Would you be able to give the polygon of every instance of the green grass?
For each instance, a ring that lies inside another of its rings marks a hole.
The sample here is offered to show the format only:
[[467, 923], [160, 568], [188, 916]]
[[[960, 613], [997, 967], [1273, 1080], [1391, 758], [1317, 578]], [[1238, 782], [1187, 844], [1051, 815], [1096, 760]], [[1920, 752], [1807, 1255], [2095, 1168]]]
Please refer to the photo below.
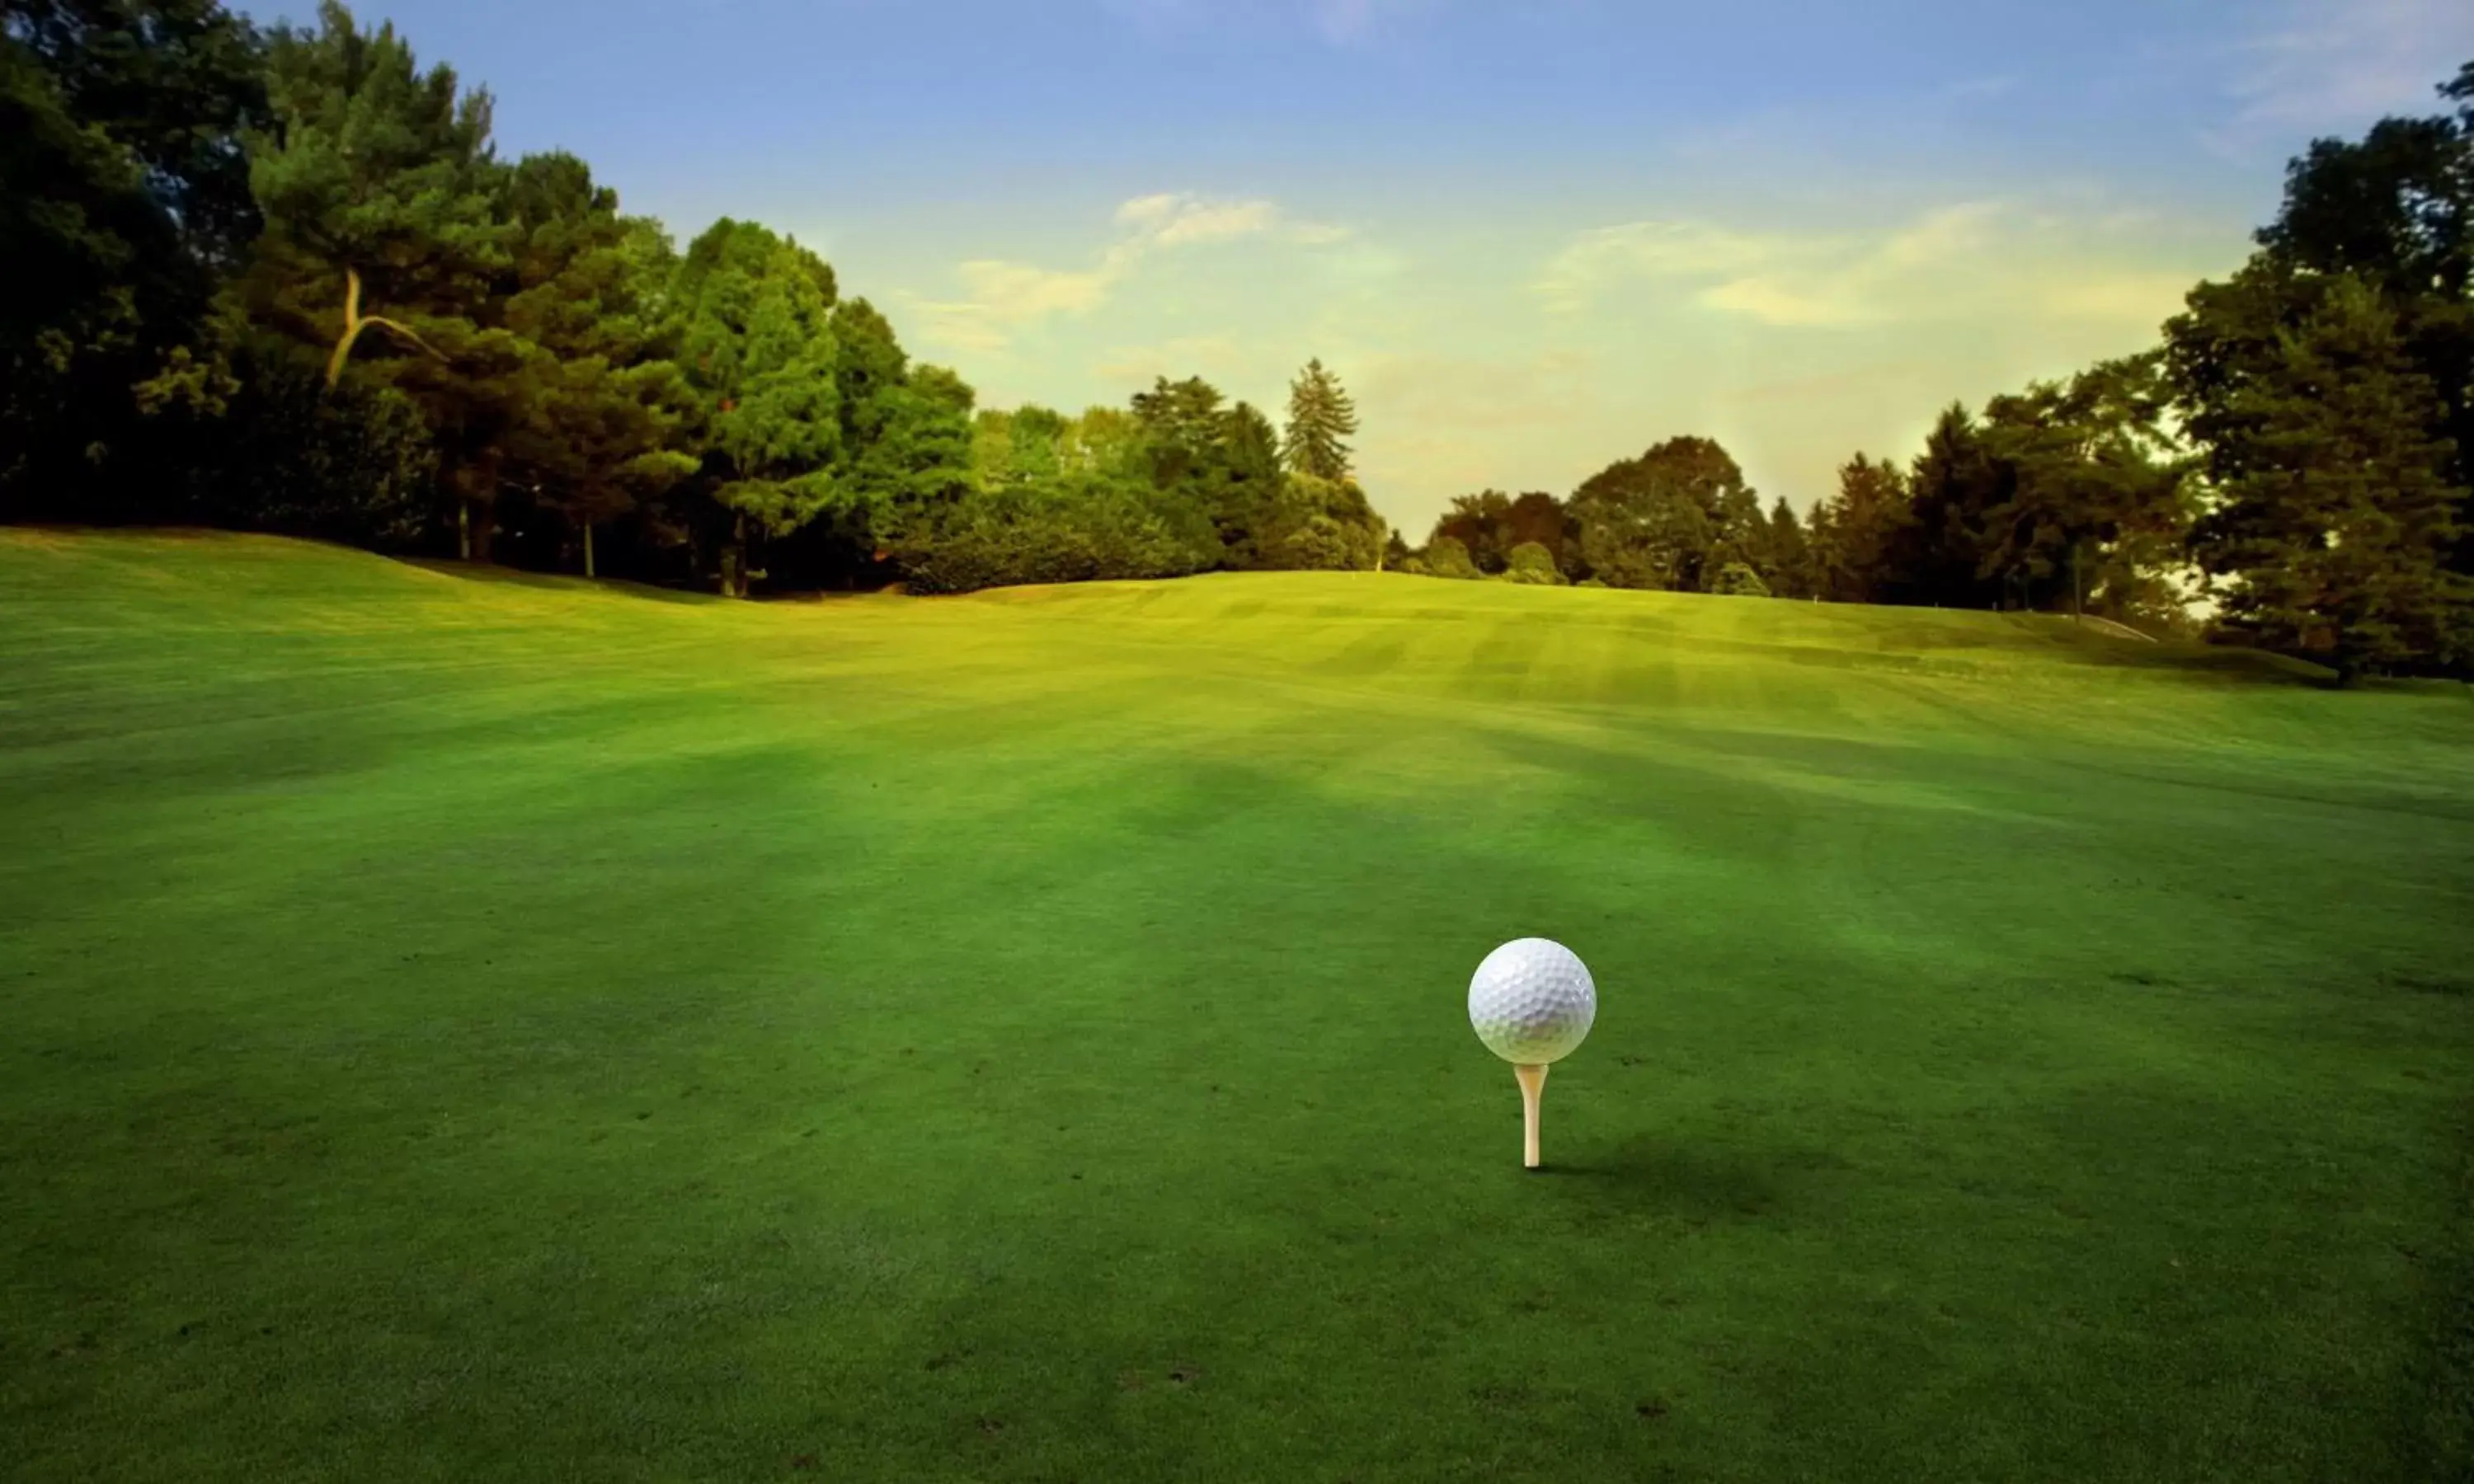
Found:
[[[2452, 686], [2331, 693], [2266, 660], [2086, 635], [2058, 620], [1310, 574], [756, 606], [401, 563], [270, 539], [0, 532], [0, 1465], [11, 1479], [2160, 1480], [2438, 1477], [2466, 1459], [2474, 1272], [2466, 1206], [2474, 1037], [2474, 704]], [[1573, 945], [1601, 983], [1598, 1027], [1546, 1090], [1547, 1173], [1520, 1171], [1517, 1089], [1465, 1022], [1466, 977], [1494, 943], [1534, 933]]]

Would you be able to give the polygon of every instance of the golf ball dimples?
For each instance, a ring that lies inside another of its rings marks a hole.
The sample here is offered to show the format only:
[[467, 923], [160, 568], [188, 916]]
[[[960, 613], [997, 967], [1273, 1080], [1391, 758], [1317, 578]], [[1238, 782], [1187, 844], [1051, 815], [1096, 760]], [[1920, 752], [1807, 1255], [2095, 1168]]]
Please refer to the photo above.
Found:
[[1487, 956], [1471, 979], [1468, 1002], [1471, 1023], [1482, 1041], [1500, 1058], [1517, 1065], [1546, 1065], [1577, 1049], [1593, 1023], [1596, 1002], [1593, 980], [1583, 962], [1569, 949], [1548, 939], [1527, 938], [1504, 944]]

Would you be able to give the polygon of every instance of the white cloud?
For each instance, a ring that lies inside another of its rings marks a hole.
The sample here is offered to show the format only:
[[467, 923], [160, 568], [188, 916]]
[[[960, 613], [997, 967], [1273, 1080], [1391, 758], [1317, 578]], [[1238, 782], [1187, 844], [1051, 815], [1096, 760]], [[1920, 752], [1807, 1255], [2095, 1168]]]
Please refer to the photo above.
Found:
[[1214, 202], [1184, 194], [1158, 194], [1128, 201], [1115, 213], [1118, 224], [1135, 229], [1139, 239], [1152, 245], [1165, 247], [1227, 240], [1268, 232], [1280, 223], [1278, 208], [1269, 201]]
[[1113, 214], [1122, 235], [1105, 249], [1096, 268], [1061, 270], [1000, 259], [972, 259], [958, 265], [965, 298], [958, 300], [912, 299], [925, 318], [925, 336], [949, 347], [985, 352], [1004, 349], [1018, 329], [1059, 315], [1086, 315], [1105, 302], [1112, 291], [1147, 260], [1162, 252], [1266, 236], [1309, 247], [1346, 242], [1351, 234], [1346, 227], [1288, 220], [1275, 203], [1264, 200], [1220, 201], [1190, 193], [1159, 193], [1128, 200]]

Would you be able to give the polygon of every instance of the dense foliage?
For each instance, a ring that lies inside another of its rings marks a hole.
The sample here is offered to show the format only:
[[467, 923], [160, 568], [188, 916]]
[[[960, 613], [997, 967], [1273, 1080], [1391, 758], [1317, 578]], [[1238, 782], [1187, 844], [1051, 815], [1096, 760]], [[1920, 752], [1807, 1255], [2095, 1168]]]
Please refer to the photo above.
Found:
[[907, 582], [914, 591], [1248, 568], [1395, 568], [1452, 578], [2076, 612], [2176, 626], [2205, 598], [2218, 635], [2320, 658], [2343, 675], [2464, 667], [2474, 646], [2474, 62], [2439, 90], [2452, 112], [2379, 123], [2360, 141], [2319, 139], [2290, 166], [2283, 205], [2241, 272], [2195, 287], [2154, 348], [1942, 415], [1905, 464], [1856, 453], [1807, 512], [1754, 491], [1731, 453], [1707, 437], [1673, 436], [1556, 494], [1486, 491], [1455, 499], [1416, 552], [1374, 512], [1355, 475], [1356, 405], [1319, 358], [1291, 381], [1284, 426], [1199, 378], [1157, 380], [1120, 408], [984, 410], [956, 371], [911, 361], [887, 319], [802, 244], [759, 224], [722, 219], [681, 251], [570, 155], [497, 156], [489, 96], [328, 0], [314, 24], [259, 31], [207, 0], [0, 0], [0, 244], [15, 292], [0, 310], [0, 519], [218, 522], [420, 551], [752, 590]]
[[1287, 431], [1200, 380], [1161, 382], [1122, 411], [977, 413], [974, 392], [950, 369], [912, 363], [888, 321], [808, 248], [757, 223], [720, 220], [679, 252], [657, 222], [628, 216], [583, 161], [560, 153], [501, 160], [491, 142], [492, 100], [442, 65], [424, 66], [391, 25], [367, 30], [340, 4], [261, 34], [206, 0], [6, 0], [0, 80], [8, 263], [16, 281], [43, 284], [0, 313], [0, 514], [19, 519], [212, 521], [411, 550], [716, 585], [722, 592], [906, 579], [921, 592], [1079, 578], [1173, 576], [1222, 566], [1378, 566], [1391, 535], [1354, 481], [1347, 458], [1356, 417], [1337, 377], [1315, 362], [1298, 378]]

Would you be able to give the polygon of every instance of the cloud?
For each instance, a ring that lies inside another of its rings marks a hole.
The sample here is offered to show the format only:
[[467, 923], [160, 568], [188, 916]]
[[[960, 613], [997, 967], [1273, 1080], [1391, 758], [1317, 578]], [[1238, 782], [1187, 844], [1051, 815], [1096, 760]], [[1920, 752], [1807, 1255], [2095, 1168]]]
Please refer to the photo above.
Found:
[[2240, 41], [2233, 50], [2234, 75], [2224, 88], [2235, 108], [2227, 123], [2203, 137], [2218, 152], [2243, 156], [2264, 146], [2282, 148], [2299, 134], [2363, 126], [2387, 113], [2435, 113], [2440, 106], [2433, 91], [2474, 48], [2474, 9], [2458, 0], [2288, 0], [2275, 26]]
[[1396, 27], [1396, 23], [1439, 8], [1443, 0], [1282, 0], [1269, 7], [1255, 1], [1242, 7], [1220, 0], [1104, 0], [1106, 8], [1157, 34], [1268, 20], [1278, 27], [1305, 26], [1333, 46], [1346, 47], [1363, 44]]
[[1190, 193], [1160, 193], [1128, 200], [1112, 215], [1121, 235], [1105, 249], [1097, 267], [1057, 270], [1003, 259], [968, 259], [957, 267], [965, 297], [958, 300], [912, 299], [925, 318], [925, 336], [949, 347], [989, 353], [1005, 348], [1020, 329], [1059, 315], [1085, 315], [1102, 306], [1115, 288], [1148, 260], [1161, 253], [1253, 238], [1271, 238], [1311, 247], [1348, 241], [1347, 227], [1289, 220], [1274, 203], [1262, 200], [1220, 201]]
[[1139, 239], [1152, 246], [1167, 247], [1221, 241], [1269, 232], [1280, 223], [1277, 206], [1267, 201], [1217, 203], [1183, 194], [1159, 194], [1128, 201], [1115, 213], [1118, 225], [1135, 229]]
[[1436, 0], [1312, 0], [1310, 8], [1315, 25], [1326, 40], [1340, 46], [1367, 40], [1390, 21], [1432, 9]]
[[1628, 289], [1680, 294], [1702, 309], [1773, 327], [1838, 329], [1984, 315], [2097, 318], [2151, 327], [2176, 308], [2190, 277], [2111, 263], [2094, 247], [2115, 225], [2033, 215], [1998, 200], [1946, 204], [1892, 230], [1864, 233], [1750, 232], [1702, 221], [1646, 221], [1585, 232], [1550, 259], [1534, 286], [1546, 310], [1559, 317], [1578, 316]]

